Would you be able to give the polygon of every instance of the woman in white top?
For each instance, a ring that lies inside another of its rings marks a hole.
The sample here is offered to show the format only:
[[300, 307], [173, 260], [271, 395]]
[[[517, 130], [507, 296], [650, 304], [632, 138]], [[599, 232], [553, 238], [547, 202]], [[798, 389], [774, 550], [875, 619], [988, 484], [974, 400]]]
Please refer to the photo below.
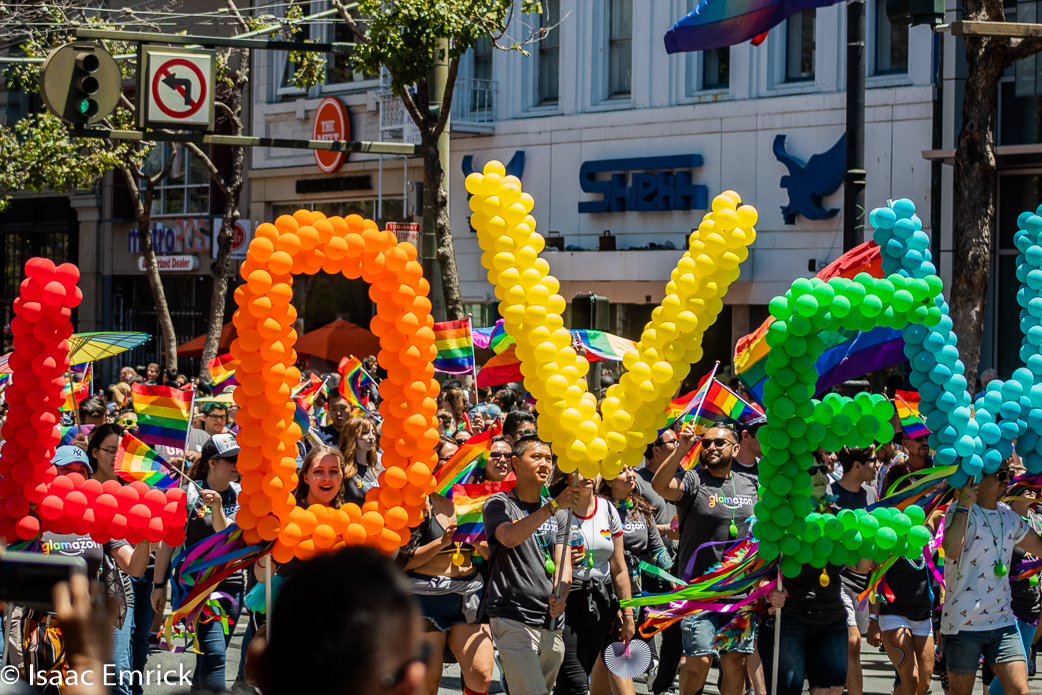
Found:
[[[632, 597], [623, 547], [623, 527], [618, 512], [612, 504], [592, 493], [600, 478], [584, 479], [578, 473], [564, 474], [556, 470], [549, 487], [551, 495], [558, 493], [568, 484], [579, 486], [579, 500], [573, 508], [570, 534], [573, 580], [567, 599], [564, 630], [565, 656], [554, 687], [554, 695], [584, 694], [590, 692], [589, 679], [599, 661], [603, 669], [603, 650], [617, 640], [629, 640], [635, 632], [633, 608], [625, 608], [619, 616], [619, 601]], [[631, 680], [625, 690], [617, 695], [634, 692]], [[612, 630], [615, 622], [621, 624]]]

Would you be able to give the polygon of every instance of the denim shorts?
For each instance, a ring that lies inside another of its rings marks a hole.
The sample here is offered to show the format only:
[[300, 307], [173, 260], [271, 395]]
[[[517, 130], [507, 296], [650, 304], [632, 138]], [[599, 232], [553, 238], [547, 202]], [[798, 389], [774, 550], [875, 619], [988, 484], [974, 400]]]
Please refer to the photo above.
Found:
[[958, 674], [976, 674], [981, 656], [990, 664], [1025, 661], [1025, 652], [1020, 634], [1015, 624], [1007, 627], [981, 631], [961, 631], [957, 633], [943, 635], [943, 643], [948, 671]]
[[419, 604], [422, 617], [431, 622], [438, 631], [445, 632], [455, 625], [468, 622], [463, 613], [463, 606], [464, 598], [462, 594], [453, 593], [438, 595], [417, 595], [416, 598]]
[[[714, 647], [714, 639], [721, 628], [726, 625], [735, 613], [700, 612], [695, 614], [684, 616], [681, 621], [684, 657], [719, 655], [719, 650]], [[749, 654], [754, 652], [754, 639], [751, 635], [725, 651]]]

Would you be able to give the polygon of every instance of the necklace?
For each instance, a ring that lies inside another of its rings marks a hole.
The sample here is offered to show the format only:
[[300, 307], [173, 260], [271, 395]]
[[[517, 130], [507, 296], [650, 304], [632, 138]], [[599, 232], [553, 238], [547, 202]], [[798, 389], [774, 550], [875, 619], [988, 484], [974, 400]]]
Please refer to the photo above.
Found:
[[[549, 538], [544, 540], [541, 527], [535, 531], [534, 536], [544, 555], [544, 567], [547, 573], [552, 576], [556, 570], [556, 565], [549, 552]], [[519, 506], [526, 516], [530, 516], [528, 510], [516, 495], [510, 495], [517, 500]], [[546, 504], [546, 502], [540, 494], [540, 504]], [[553, 534], [553, 529], [551, 529], [551, 539]], [[550, 520], [552, 521], [554, 517], [551, 515]]]
[[995, 534], [992, 528], [986, 511], [982, 510], [982, 517], [992, 536], [996, 554], [996, 561], [994, 567], [994, 574], [999, 577], [1005, 576], [1008, 572], [1008, 569], [1002, 561], [1002, 557], [999, 548], [1000, 538], [1003, 532], [1003, 523], [1001, 513], [999, 516], [999, 534]]
[[[730, 517], [729, 534], [730, 538], [737, 538], [738, 530], [735, 521], [735, 514], [736, 512], [734, 507], [730, 507], [729, 510]], [[736, 488], [733, 475], [733, 471], [728, 475], [732, 485], [732, 504], [737, 504], [737, 499]]]

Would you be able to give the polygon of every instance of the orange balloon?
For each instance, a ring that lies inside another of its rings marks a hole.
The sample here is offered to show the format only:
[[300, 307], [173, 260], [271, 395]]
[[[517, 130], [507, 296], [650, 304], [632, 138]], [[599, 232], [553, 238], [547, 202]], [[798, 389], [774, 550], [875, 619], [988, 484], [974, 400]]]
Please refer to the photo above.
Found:
[[252, 514], [247, 507], [244, 506], [238, 510], [236, 517], [238, 518], [239, 514], [243, 514], [242, 523], [239, 524], [240, 528], [252, 528], [256, 526], [258, 520], [256, 515]]
[[409, 467], [407, 473], [408, 480], [411, 485], [422, 486], [427, 482], [431, 474], [431, 469], [425, 464], [421, 462], [416, 462]]
[[243, 538], [246, 543], [250, 545], [256, 545], [261, 543], [263, 539], [257, 531], [256, 529], [250, 528], [243, 528]]
[[390, 487], [380, 487], [379, 500], [382, 506], [389, 509], [401, 505], [403, 500], [401, 490]]
[[264, 294], [271, 288], [272, 284], [271, 274], [263, 270], [255, 270], [248, 275], [247, 280], [247, 284], [252, 292], [258, 295]]
[[252, 327], [239, 332], [239, 341], [243, 350], [247, 352], [252, 352], [260, 349], [261, 344], [264, 342], [258, 331]]
[[280, 234], [284, 234], [294, 232], [299, 228], [299, 224], [295, 218], [288, 215], [283, 215], [276, 219], [274, 224]]
[[401, 506], [395, 506], [387, 510], [385, 517], [387, 527], [395, 530], [405, 528], [408, 524], [408, 512]]
[[362, 514], [361, 508], [356, 503], [347, 503], [340, 508], [348, 515], [349, 523], [356, 523], [360, 522]]
[[272, 240], [264, 237], [255, 237], [250, 244], [246, 257], [261, 263], [266, 263], [275, 249], [275, 246]]
[[380, 533], [377, 543], [378, 548], [382, 551], [386, 553], [392, 552], [402, 544], [402, 535], [395, 531], [385, 527]]
[[263, 540], [268, 541], [274, 540], [279, 536], [281, 527], [279, 520], [274, 516], [268, 515], [259, 520], [256, 527], [258, 533]]
[[313, 537], [316, 548], [321, 549], [327, 549], [331, 547], [336, 540], [336, 535], [330, 525], [326, 524], [319, 524], [313, 533]]
[[312, 224], [315, 218], [315, 213], [309, 210], [303, 209], [299, 209], [292, 215], [299, 226]]
[[309, 224], [298, 228], [297, 233], [298, 240], [300, 245], [299, 248], [305, 251], [313, 249], [318, 245], [320, 238], [319, 231]]
[[381, 487], [388, 487], [399, 490], [405, 487], [408, 483], [408, 479], [405, 469], [392, 467], [386, 469], [381, 475]]
[[268, 260], [268, 265], [274, 273], [280, 274], [289, 272], [293, 268], [294, 262], [293, 256], [289, 253], [283, 250], [277, 250], [271, 254]]
[[363, 514], [361, 521], [362, 526], [364, 527], [368, 535], [376, 535], [384, 528], [384, 519], [382, 515], [374, 510]]
[[279, 534], [279, 542], [291, 547], [297, 545], [300, 541], [302, 537], [302, 532], [299, 526], [295, 522], [291, 521], [283, 526]]
[[344, 532], [343, 537], [345, 544], [350, 545], [359, 545], [364, 544], [368, 536], [365, 527], [358, 523], [351, 523]]
[[278, 228], [273, 224], [264, 222], [258, 225], [254, 231], [255, 240], [258, 238], [262, 238], [273, 242], [278, 238], [279, 232]]
[[319, 237], [318, 244], [325, 245], [329, 242], [334, 235], [335, 232], [333, 224], [327, 219], [317, 219], [312, 223], [312, 227], [318, 232]]
[[[423, 502], [425, 494], [422, 488], [411, 483], [402, 489], [403, 497], [403, 502], [406, 507], [419, 507]], [[410, 523], [410, 527], [414, 524]]]
[[301, 541], [295, 548], [295, 555], [302, 560], [309, 560], [316, 554], [316, 545], [314, 541], [310, 539], [306, 539]]
[[286, 564], [295, 558], [295, 546], [288, 546], [279, 542], [277, 542], [272, 551], [271, 556], [274, 561], [279, 564]]
[[270, 497], [260, 494], [250, 496], [249, 505], [249, 509], [252, 514], [258, 518], [262, 517], [270, 512], [272, 507], [272, 503]]

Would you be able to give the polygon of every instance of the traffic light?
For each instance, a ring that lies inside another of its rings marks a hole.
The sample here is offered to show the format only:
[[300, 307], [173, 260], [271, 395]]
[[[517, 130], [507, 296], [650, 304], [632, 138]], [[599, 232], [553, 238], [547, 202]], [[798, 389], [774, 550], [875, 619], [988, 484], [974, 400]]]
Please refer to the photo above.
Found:
[[57, 48], [50, 53], [43, 64], [39, 78], [41, 95], [50, 112], [68, 124], [82, 126], [98, 122], [111, 114], [119, 101], [122, 78], [119, 68], [114, 59], [104, 48], [91, 43], [77, 42]]
[[944, 0], [886, 0], [886, 12], [889, 20], [893, 26], [916, 25], [924, 24], [935, 26], [943, 23], [945, 14]]

